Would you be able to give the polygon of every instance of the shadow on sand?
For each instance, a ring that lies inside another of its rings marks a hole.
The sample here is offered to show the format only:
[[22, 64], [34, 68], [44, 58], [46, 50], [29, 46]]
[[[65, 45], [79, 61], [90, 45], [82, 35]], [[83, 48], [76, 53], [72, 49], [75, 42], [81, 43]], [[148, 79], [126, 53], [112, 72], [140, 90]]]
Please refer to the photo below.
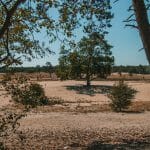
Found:
[[129, 143], [125, 144], [104, 144], [98, 141], [96, 141], [94, 142], [89, 145], [88, 146], [87, 150], [150, 150], [150, 144], [144, 143], [131, 143], [127, 144]]
[[96, 94], [108, 94], [109, 93], [111, 88], [112, 88], [112, 86], [106, 85], [91, 85], [90, 87], [83, 85], [69, 85], [65, 86], [67, 90], [73, 90], [77, 92], [79, 94], [83, 94], [93, 96]]

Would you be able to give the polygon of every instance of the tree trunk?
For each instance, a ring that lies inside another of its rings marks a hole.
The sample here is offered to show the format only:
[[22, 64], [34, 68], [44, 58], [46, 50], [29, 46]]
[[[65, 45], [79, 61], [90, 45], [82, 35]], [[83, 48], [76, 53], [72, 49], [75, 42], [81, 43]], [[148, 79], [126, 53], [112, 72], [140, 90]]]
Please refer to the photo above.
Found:
[[88, 73], [86, 76], [87, 87], [90, 87], [91, 86], [90, 75]]
[[90, 80], [87, 80], [87, 86], [90, 87], [91, 85]]
[[143, 45], [143, 47], [145, 50], [146, 55], [149, 63], [150, 65], [150, 26], [147, 13], [146, 7], [144, 1], [145, 0], [132, 0], [134, 10], [137, 24], [138, 26], [139, 31]]

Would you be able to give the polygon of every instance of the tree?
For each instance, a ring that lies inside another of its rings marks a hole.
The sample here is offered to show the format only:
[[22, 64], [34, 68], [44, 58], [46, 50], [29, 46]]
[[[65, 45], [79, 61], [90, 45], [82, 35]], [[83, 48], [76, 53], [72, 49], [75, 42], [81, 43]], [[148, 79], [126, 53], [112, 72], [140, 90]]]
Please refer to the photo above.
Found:
[[68, 59], [69, 51], [65, 50], [63, 46], [61, 49], [59, 61], [59, 64], [56, 69], [56, 73], [58, 77], [60, 77], [61, 80], [64, 80], [69, 79], [70, 69], [69, 60]]
[[[66, 57], [61, 57], [60, 66], [62, 65], [62, 61], [65, 62], [62, 70], [64, 76], [64, 72], [67, 73], [68, 76], [75, 79], [79, 77], [80, 77], [81, 74], [85, 75], [86, 83], [87, 81], [87, 86], [89, 86], [91, 85], [91, 81], [94, 77], [96, 75], [105, 78], [110, 74], [111, 70], [111, 65], [113, 64], [114, 58], [111, 56], [112, 54], [110, 50], [112, 46], [109, 45], [105, 39], [104, 41], [104, 36], [100, 35], [97, 33], [92, 33], [87, 37], [83, 37], [79, 43], [78, 44], [77, 48], [72, 52], [67, 53]], [[66, 71], [65, 69], [66, 66]]]
[[119, 81], [119, 83], [114, 85], [112, 88], [111, 93], [110, 91], [110, 95], [109, 93], [108, 96], [111, 100], [112, 101], [110, 105], [114, 111], [121, 112], [123, 108], [124, 109], [128, 108], [128, 107], [131, 103], [131, 101], [134, 97], [136, 92], [137, 92], [136, 90], [130, 87], [126, 84], [125, 85], [124, 81]]
[[52, 62], [46, 62], [46, 70], [50, 75], [51, 78], [51, 75], [54, 71], [54, 69], [51, 63]]
[[[133, 13], [124, 21], [127, 23], [126, 26], [130, 26], [130, 27], [138, 29], [143, 45], [143, 48], [141, 49], [144, 49], [149, 63], [150, 63], [150, 24], [149, 20], [148, 13], [150, 6], [150, 1], [148, 0], [132, 0], [132, 4], [129, 8], [128, 11], [133, 11]], [[114, 2], [119, 1], [117, 0]]]
[[[143, 43], [143, 46], [145, 50], [147, 57], [147, 58], [150, 64], [150, 25], [147, 12], [146, 3], [145, 5], [144, 0], [132, 0], [134, 11], [136, 19], [136, 20], [138, 27], [141, 39]], [[150, 5], [150, 1], [148, 0], [147, 1], [149, 2], [148, 7], [149, 9]]]
[[[28, 55], [28, 59], [32, 60], [31, 59], [37, 55], [43, 57], [46, 52], [51, 52], [49, 47], [44, 48], [40, 41], [35, 37], [35, 33], [39, 33], [41, 30], [46, 32], [49, 42], [53, 42], [57, 39], [64, 43], [74, 35], [74, 31], [80, 26], [83, 32], [89, 32], [90, 29], [93, 28], [96, 30], [102, 26], [105, 23], [100, 21], [103, 19], [106, 22], [105, 27], [110, 26], [110, 19], [112, 16], [110, 12], [111, 7], [110, 6], [110, 0], [101, 1], [97, 0], [93, 1], [78, 0], [74, 1], [68, 0], [55, 1], [51, 0], [45, 0], [41, 1], [37, 0], [32, 1], [30, 0], [0, 0], [0, 48], [1, 46], [0, 53], [0, 63], [8, 65], [14, 63], [22, 62], [20, 58], [22, 57], [17, 58], [16, 55], [19, 54], [24, 56]], [[107, 33], [104, 27], [101, 32]], [[55, 12], [56, 10], [56, 15], [52, 15], [52, 11]]]

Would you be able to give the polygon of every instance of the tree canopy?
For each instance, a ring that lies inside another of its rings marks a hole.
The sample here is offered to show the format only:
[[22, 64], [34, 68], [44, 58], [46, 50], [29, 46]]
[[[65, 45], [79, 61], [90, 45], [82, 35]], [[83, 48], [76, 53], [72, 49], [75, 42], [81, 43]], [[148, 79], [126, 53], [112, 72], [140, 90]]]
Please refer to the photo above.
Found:
[[112, 46], [108, 44], [106, 40], [105, 41], [104, 36], [97, 33], [92, 33], [87, 37], [83, 37], [76, 48], [76, 49], [71, 52], [67, 53], [66, 54], [64, 50], [63, 53], [61, 55], [59, 62], [59, 69], [58, 75], [59, 75], [61, 79], [66, 79], [70, 78], [72, 79], [83, 78], [86, 80], [87, 84], [87, 86], [90, 86], [90, 81], [95, 77], [99, 76], [98, 77], [106, 78], [111, 72], [111, 67], [114, 61], [114, 59], [110, 50], [112, 47]]
[[44, 56], [47, 52], [51, 52], [50, 47], [46, 47], [35, 37], [35, 33], [39, 33], [45, 31], [50, 43], [55, 41], [57, 38], [63, 42], [67, 40], [66, 39], [70, 41], [71, 37], [74, 35], [74, 31], [80, 27], [80, 28], [84, 33], [88, 33], [92, 30], [99, 31], [104, 34], [107, 34], [106, 27], [110, 27], [110, 21], [112, 17], [110, 10], [111, 9], [110, 4], [110, 0], [97, 0], [93, 1], [79, 0], [74, 1], [70, 0], [63, 0], [59, 1], [55, 0], [32, 0], [34, 1], [28, 0], [0, 0], [0, 48], [0, 63], [8, 65], [14, 63], [21, 63], [22, 55], [30, 60], [36, 56]]

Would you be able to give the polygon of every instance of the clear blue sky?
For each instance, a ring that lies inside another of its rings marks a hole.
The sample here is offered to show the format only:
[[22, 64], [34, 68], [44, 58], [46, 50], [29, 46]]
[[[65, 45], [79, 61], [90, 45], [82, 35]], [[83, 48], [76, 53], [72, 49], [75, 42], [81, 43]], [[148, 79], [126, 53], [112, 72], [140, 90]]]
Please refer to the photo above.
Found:
[[[114, 13], [114, 17], [112, 21], [112, 27], [109, 31], [109, 33], [107, 37], [108, 42], [112, 45], [114, 46], [112, 50], [113, 54], [115, 58], [115, 65], [137, 65], [141, 64], [144, 65], [148, 65], [148, 62], [146, 58], [144, 50], [143, 50], [139, 52], [138, 50], [143, 47], [142, 46], [141, 39], [140, 39], [138, 31], [135, 29], [131, 29], [130, 27], [126, 27], [125, 29], [125, 23], [122, 21], [124, 20], [131, 14], [127, 12], [127, 10], [131, 2], [130, 0], [122, 0], [112, 5], [113, 7], [112, 12]], [[50, 46], [51, 47], [53, 51], [54, 50], [56, 54], [47, 56], [45, 58], [41, 59], [35, 59], [31, 62], [24, 62], [23, 66], [28, 66], [45, 65], [45, 63], [49, 61], [54, 65], [58, 64], [59, 50], [59, 43], [55, 43]], [[45, 38], [46, 40], [46, 37], [42, 37], [40, 36], [41, 39]]]

